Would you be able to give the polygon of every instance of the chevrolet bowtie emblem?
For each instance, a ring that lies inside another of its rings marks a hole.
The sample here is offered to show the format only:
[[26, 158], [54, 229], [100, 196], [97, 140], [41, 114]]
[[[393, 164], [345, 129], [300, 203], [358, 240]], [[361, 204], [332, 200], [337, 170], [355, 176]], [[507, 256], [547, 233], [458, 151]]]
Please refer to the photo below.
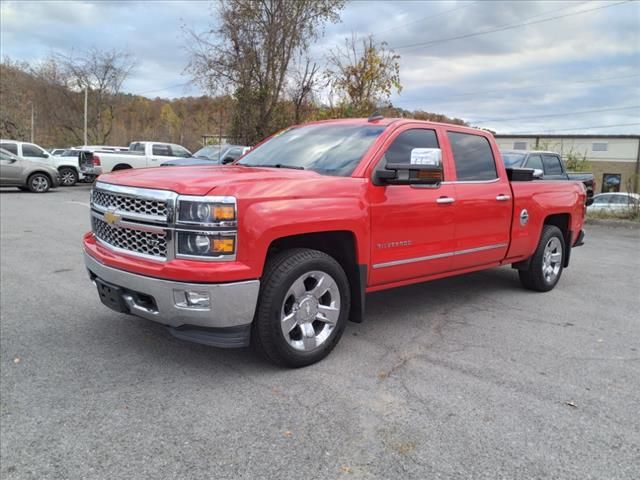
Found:
[[104, 213], [104, 219], [108, 225], [114, 225], [118, 224], [121, 219], [121, 216], [117, 214], [112, 211], [108, 211]]

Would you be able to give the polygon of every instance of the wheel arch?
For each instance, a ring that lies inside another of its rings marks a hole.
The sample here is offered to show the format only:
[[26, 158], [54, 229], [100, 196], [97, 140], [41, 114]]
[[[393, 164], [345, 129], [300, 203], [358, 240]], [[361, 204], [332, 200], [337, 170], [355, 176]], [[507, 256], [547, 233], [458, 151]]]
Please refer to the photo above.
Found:
[[343, 268], [350, 284], [351, 296], [351, 309], [350, 320], [359, 323], [363, 320], [365, 308], [365, 291], [367, 283], [367, 266], [357, 264], [357, 241], [355, 233], [351, 231], [337, 230], [292, 235], [275, 239], [270, 244], [267, 251], [267, 260], [282, 251], [295, 248], [306, 248], [320, 251], [334, 258]]
[[[571, 232], [570, 228], [571, 222], [571, 215], [568, 213], [551, 214], [545, 218], [543, 225], [553, 225], [560, 229], [564, 238], [566, 255], [565, 253], [563, 264], [564, 268], [568, 267], [571, 251]], [[541, 231], [539, 235], [543, 235]]]
[[112, 171], [116, 171], [121, 170], [130, 169], [134, 168], [132, 166], [126, 163], [119, 163], [113, 167]]

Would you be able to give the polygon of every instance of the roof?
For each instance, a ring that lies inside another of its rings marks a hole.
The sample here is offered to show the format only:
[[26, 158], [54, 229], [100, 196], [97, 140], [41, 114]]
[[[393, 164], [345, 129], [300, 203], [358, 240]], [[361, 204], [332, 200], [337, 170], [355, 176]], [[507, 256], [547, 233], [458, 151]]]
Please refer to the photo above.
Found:
[[593, 138], [602, 139], [640, 139], [640, 135], [636, 134], [612, 134], [608, 135], [602, 134], [568, 134], [564, 135], [558, 134], [546, 134], [542, 133], [536, 134], [499, 134], [495, 133], [495, 138], [560, 138], [583, 139], [589, 139]]

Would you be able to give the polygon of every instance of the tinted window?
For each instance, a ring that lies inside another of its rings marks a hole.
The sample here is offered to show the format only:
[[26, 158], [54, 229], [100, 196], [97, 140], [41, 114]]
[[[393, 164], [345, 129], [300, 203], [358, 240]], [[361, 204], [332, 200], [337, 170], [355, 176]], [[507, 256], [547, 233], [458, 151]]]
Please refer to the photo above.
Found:
[[162, 156], [172, 156], [170, 146], [166, 145], [153, 144], [152, 149], [152, 153], [153, 155]]
[[13, 143], [0, 143], [0, 148], [3, 148], [13, 154], [16, 155], [18, 154], [17, 149], [17, 144]]
[[383, 125], [333, 123], [329, 124], [316, 124], [293, 128], [287, 130], [274, 136], [269, 140], [249, 152], [239, 161], [238, 165], [255, 166], [277, 166], [299, 168], [305, 168], [322, 174], [338, 176], [347, 176], [351, 174], [369, 148], [385, 128]]
[[453, 153], [458, 181], [472, 181], [491, 180], [497, 178], [497, 174], [494, 157], [488, 140], [483, 136], [454, 132], [447, 132]]
[[629, 201], [627, 197], [622, 195], [613, 195], [611, 199], [611, 204], [621, 205], [625, 205], [629, 203]]
[[145, 151], [145, 147], [143, 143], [138, 143], [140, 142], [131, 144], [129, 150], [132, 151], [139, 151], [143, 152]]
[[502, 156], [504, 163], [506, 167], [520, 167], [526, 155], [519, 153], [503, 153]]
[[544, 171], [545, 175], [560, 175], [563, 173], [561, 163], [559, 157], [552, 155], [543, 155]]
[[217, 145], [207, 146], [195, 152], [193, 156], [200, 158], [204, 158], [213, 160], [217, 160], [220, 152], [221, 147]]
[[411, 163], [411, 151], [415, 148], [439, 148], [437, 137], [434, 130], [420, 129], [413, 129], [402, 132], [388, 148], [385, 154], [386, 161], [390, 163]]
[[46, 155], [44, 151], [34, 145], [27, 144], [23, 144], [22, 147], [23, 156], [26, 157], [37, 157], [46, 158]]
[[185, 148], [175, 145], [171, 147], [171, 151], [173, 155], [174, 156], [178, 157], [185, 158], [191, 157], [191, 155]]
[[526, 168], [530, 168], [535, 169], [544, 170], [542, 159], [540, 155], [531, 155], [528, 160], [526, 166]]
[[593, 204], [598, 205], [604, 205], [609, 203], [611, 199], [611, 195], [600, 195], [595, 197], [594, 196], [594, 200]]

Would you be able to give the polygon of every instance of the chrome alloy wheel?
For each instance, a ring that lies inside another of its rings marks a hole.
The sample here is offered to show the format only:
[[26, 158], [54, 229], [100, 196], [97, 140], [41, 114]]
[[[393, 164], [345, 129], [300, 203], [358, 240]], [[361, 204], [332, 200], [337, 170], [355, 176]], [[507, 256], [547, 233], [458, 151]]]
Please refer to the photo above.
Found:
[[337, 283], [328, 273], [320, 271], [311, 271], [302, 275], [294, 281], [285, 296], [281, 310], [281, 329], [284, 337], [291, 347], [300, 351], [311, 351], [321, 346], [331, 335], [337, 324], [340, 315], [341, 299]]
[[548, 283], [552, 283], [557, 277], [561, 269], [562, 259], [562, 245], [560, 241], [557, 237], [552, 237], [547, 243], [544, 250], [542, 261], [542, 271], [544, 279]]
[[61, 176], [61, 183], [65, 186], [70, 186], [77, 182], [76, 181], [75, 174], [70, 170], [64, 170], [64, 171]]
[[44, 192], [49, 188], [49, 184], [48, 180], [44, 177], [40, 175], [37, 175], [31, 179], [31, 185], [34, 191], [40, 193]]

